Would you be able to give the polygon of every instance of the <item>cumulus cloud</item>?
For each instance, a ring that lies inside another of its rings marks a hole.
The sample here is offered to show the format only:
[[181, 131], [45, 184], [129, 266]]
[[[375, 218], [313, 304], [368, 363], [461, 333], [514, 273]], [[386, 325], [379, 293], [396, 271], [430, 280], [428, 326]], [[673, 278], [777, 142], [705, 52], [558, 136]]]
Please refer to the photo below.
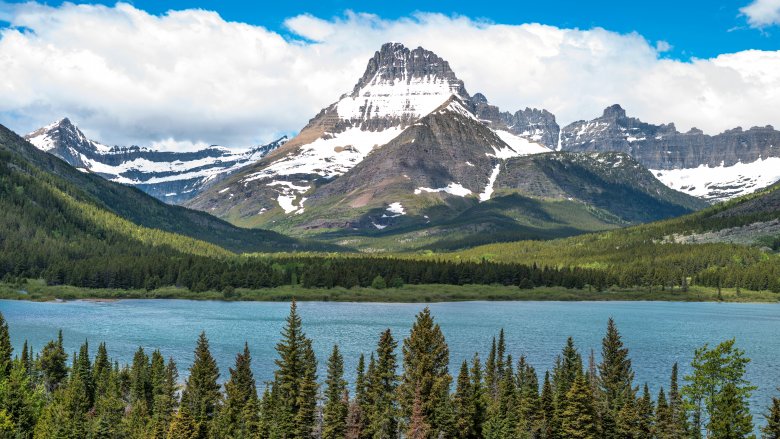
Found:
[[422, 46], [446, 58], [471, 93], [482, 92], [496, 105], [511, 111], [528, 106], [549, 109], [562, 124], [598, 116], [604, 107], [619, 102], [633, 115], [652, 122], [674, 122], [683, 129], [695, 126], [713, 133], [735, 126], [778, 124], [776, 103], [780, 97], [780, 52], [748, 51], [683, 62], [661, 57], [669, 44], [651, 43], [637, 33], [621, 34], [602, 29], [565, 29], [537, 24], [505, 25], [429, 13], [393, 20], [348, 11], [343, 17], [327, 20], [309, 15], [293, 17], [284, 22], [292, 38], [261, 27], [226, 21], [214, 12], [199, 10], [172, 11], [157, 17], [122, 2], [113, 7], [66, 4], [56, 8], [29, 2], [2, 12], [13, 26], [0, 31], [0, 121], [23, 133], [67, 114], [89, 134], [107, 144], [160, 144], [168, 149], [205, 143], [243, 146], [271, 140], [276, 135], [295, 132], [320, 110], [351, 88], [363, 72], [367, 61], [384, 41], [398, 41], [410, 47]]
[[750, 26], [756, 28], [763, 28], [774, 25], [780, 25], [780, 0], [753, 0], [750, 4], [740, 9], [740, 12], [747, 17]]

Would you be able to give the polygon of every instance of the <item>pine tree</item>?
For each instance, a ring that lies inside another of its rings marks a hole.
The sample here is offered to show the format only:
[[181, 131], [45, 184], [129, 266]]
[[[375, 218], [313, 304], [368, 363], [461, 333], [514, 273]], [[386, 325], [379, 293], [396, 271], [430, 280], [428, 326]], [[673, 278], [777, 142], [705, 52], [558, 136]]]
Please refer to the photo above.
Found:
[[203, 438], [208, 437], [213, 419], [217, 412], [221, 398], [220, 387], [218, 383], [219, 371], [216, 363], [209, 349], [209, 343], [204, 332], [201, 331], [194, 354], [195, 358], [189, 372], [182, 395], [181, 405], [185, 409], [185, 413], [191, 417], [197, 427], [198, 437]]
[[53, 392], [62, 382], [66, 377], [68, 373], [67, 362], [68, 357], [64, 350], [63, 345], [62, 331], [60, 329], [57, 341], [50, 341], [44, 347], [40, 355], [39, 362], [39, 367], [43, 375], [43, 378], [46, 389], [49, 393]]
[[663, 388], [661, 388], [657, 398], [654, 434], [657, 439], [671, 439], [675, 438], [675, 427], [673, 424], [669, 405], [668, 405], [665, 393]]
[[302, 361], [303, 367], [303, 374], [300, 378], [299, 383], [299, 391], [297, 399], [297, 404], [299, 408], [295, 418], [296, 429], [295, 432], [295, 437], [306, 438], [312, 435], [316, 421], [317, 397], [318, 390], [317, 377], [317, 364], [311, 340], [305, 338]]
[[406, 438], [411, 439], [427, 439], [431, 437], [432, 433], [431, 427], [428, 423], [424, 411], [423, 402], [421, 393], [418, 389], [414, 394], [411, 417], [410, 415], [409, 427], [407, 431]]
[[641, 420], [636, 402], [632, 399], [625, 400], [620, 410], [614, 419], [615, 423], [615, 430], [617, 437], [624, 439], [638, 439], [640, 436]]
[[604, 439], [619, 439], [616, 423], [618, 414], [625, 403], [635, 399], [635, 392], [633, 388], [633, 379], [634, 375], [628, 354], [628, 350], [624, 346], [613, 319], [610, 318], [608, 322], [607, 333], [602, 342], [602, 361], [599, 366], [600, 384], [600, 405]]
[[772, 398], [772, 405], [766, 417], [767, 424], [762, 428], [763, 438], [766, 439], [780, 439], [780, 398]]
[[251, 355], [246, 341], [243, 352], [236, 355], [234, 368], [229, 369], [230, 378], [225, 384], [224, 403], [220, 410], [217, 423], [217, 430], [220, 438], [247, 438], [252, 437], [256, 434], [259, 421], [259, 405], [255, 380], [251, 368]]
[[519, 435], [523, 436], [535, 434], [535, 429], [537, 424], [536, 419], [539, 412], [539, 382], [534, 368], [528, 363], [523, 355], [518, 362], [517, 370], [518, 404], [520, 421], [519, 426]]
[[369, 425], [368, 430], [375, 439], [391, 439], [396, 437], [398, 433], [396, 391], [398, 384], [397, 368], [395, 352], [397, 344], [388, 328], [381, 336], [376, 351], [377, 360], [372, 372], [368, 377], [368, 384], [370, 388], [370, 394], [371, 406], [368, 413], [368, 419]]
[[173, 418], [168, 431], [167, 439], [197, 439], [201, 437], [198, 424], [188, 412], [187, 407], [182, 407]]
[[92, 379], [95, 389], [95, 400], [106, 393], [108, 390], [109, 382], [111, 375], [111, 365], [109, 360], [105, 343], [100, 343], [97, 352], [92, 370], [93, 375]]
[[559, 437], [575, 439], [595, 439], [600, 436], [597, 424], [593, 397], [584, 375], [580, 374], [575, 380], [567, 394], [565, 400], [565, 406], [561, 414], [561, 430]]
[[316, 392], [316, 362], [310, 342], [303, 333], [301, 319], [297, 312], [297, 303], [293, 301], [282, 334], [282, 340], [277, 344], [276, 349], [279, 357], [276, 361], [277, 368], [275, 375], [272, 393], [274, 417], [273, 432], [275, 436], [286, 438], [299, 437], [305, 433], [307, 437], [312, 432], [314, 417], [314, 408]]
[[10, 335], [8, 325], [1, 311], [0, 314], [0, 382], [10, 375], [12, 364], [12, 358], [13, 350], [10, 339]]
[[556, 359], [556, 363], [553, 369], [552, 380], [553, 387], [556, 393], [556, 399], [564, 399], [575, 379], [582, 374], [582, 357], [575, 347], [573, 338], [569, 337], [563, 350], [560, 356]]
[[678, 364], [675, 362], [672, 368], [670, 379], [669, 406], [670, 426], [669, 434], [679, 437], [683, 436], [689, 430], [687, 412], [682, 395], [679, 389], [678, 378]]
[[539, 413], [537, 416], [538, 424], [539, 437], [543, 439], [552, 439], [556, 436], [557, 432], [555, 429], [555, 419], [556, 414], [554, 398], [554, 392], [551, 384], [549, 372], [546, 371], [540, 396]]
[[91, 407], [94, 402], [94, 385], [92, 367], [90, 359], [88, 341], [85, 341], [80, 348], [75, 367], [71, 373], [78, 374], [85, 386], [86, 390], [86, 397]]
[[732, 383], [727, 383], [721, 390], [716, 398], [711, 412], [710, 427], [710, 439], [742, 439], [748, 437], [753, 430], [752, 417], [750, 413], [747, 401], [743, 395], [741, 395], [736, 385]]
[[366, 376], [365, 357], [362, 353], [359, 357], [356, 372], [356, 379], [355, 386], [356, 392], [354, 404], [350, 404], [350, 409], [348, 415], [348, 424], [349, 435], [357, 439], [365, 437], [368, 429], [368, 413], [371, 405], [369, 384]]
[[428, 307], [419, 313], [408, 338], [403, 341], [403, 366], [404, 372], [402, 382], [399, 389], [402, 409], [407, 418], [412, 419], [415, 400], [419, 398], [421, 420], [418, 425], [426, 424], [430, 426], [430, 434], [434, 436], [447, 435], [450, 428], [449, 420], [446, 414], [449, 408], [449, 398], [448, 394], [451, 378], [448, 372], [449, 350], [439, 325], [435, 323]]
[[499, 380], [496, 367], [497, 359], [497, 351], [496, 338], [493, 336], [491, 347], [485, 366], [485, 384], [487, 396], [491, 402], [497, 398], [497, 389]]
[[455, 415], [455, 426], [456, 438], [461, 439], [469, 439], [476, 438], [473, 400], [474, 398], [469, 373], [468, 363], [464, 360], [461, 366], [456, 382], [456, 389], [452, 398]]
[[347, 383], [343, 377], [343, 358], [339, 350], [337, 345], [334, 345], [332, 353], [328, 361], [328, 365], [325, 395], [326, 400], [323, 409], [323, 426], [322, 439], [344, 439], [346, 435], [346, 427], [348, 411], [349, 407], [348, 402], [344, 397], [347, 391], [346, 387]]
[[485, 385], [482, 378], [482, 367], [478, 353], [475, 353], [472, 362], [470, 374], [472, 379], [470, 383], [471, 389], [472, 399], [471, 403], [473, 416], [473, 429], [475, 437], [482, 437], [483, 425], [486, 415], [486, 394]]
[[643, 394], [637, 403], [637, 410], [639, 418], [639, 424], [637, 434], [638, 439], [652, 439], [654, 430], [655, 417], [652, 400], [650, 394], [649, 388], [647, 384], [645, 384], [643, 390]]

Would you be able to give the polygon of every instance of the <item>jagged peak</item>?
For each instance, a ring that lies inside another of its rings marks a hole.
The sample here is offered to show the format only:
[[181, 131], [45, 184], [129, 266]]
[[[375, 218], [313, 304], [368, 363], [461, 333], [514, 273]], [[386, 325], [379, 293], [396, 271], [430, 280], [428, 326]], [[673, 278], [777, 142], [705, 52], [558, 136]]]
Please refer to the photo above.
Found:
[[626, 111], [618, 104], [614, 104], [604, 109], [603, 113], [602, 118], [610, 118], [614, 119], [621, 118], [626, 118]]
[[451, 82], [463, 87], [462, 83], [456, 76], [450, 67], [449, 63], [434, 53], [421, 47], [410, 49], [401, 43], [391, 42], [383, 44], [380, 48], [368, 62], [365, 72], [353, 89], [352, 95], [357, 96], [360, 90], [371, 83], [394, 83], [398, 81], [404, 81], [410, 83], [415, 79], [436, 79], [445, 82]]

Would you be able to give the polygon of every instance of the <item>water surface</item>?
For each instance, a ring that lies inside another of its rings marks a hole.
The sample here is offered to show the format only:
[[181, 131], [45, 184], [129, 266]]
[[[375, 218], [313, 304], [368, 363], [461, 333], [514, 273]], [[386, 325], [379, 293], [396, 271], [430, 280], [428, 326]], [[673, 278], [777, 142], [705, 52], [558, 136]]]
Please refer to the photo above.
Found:
[[[542, 377], [544, 370], [551, 368], [567, 337], [572, 336], [585, 358], [593, 348], [598, 359], [608, 317], [614, 317], [632, 358], [638, 385], [649, 381], [654, 397], [660, 383], [666, 386], [671, 365], [680, 362], [681, 374], [687, 373], [694, 349], [706, 343], [714, 344], [732, 337], [753, 361], [748, 368], [748, 378], [759, 387], [751, 402], [755, 419], [759, 423], [780, 380], [780, 304], [673, 303], [669, 302], [461, 302], [429, 304], [431, 311], [443, 330], [450, 348], [452, 374], [456, 375], [460, 362], [478, 352], [485, 359], [492, 338], [503, 326], [507, 339], [507, 350], [515, 359], [524, 354]], [[159, 349], [176, 360], [183, 376], [191, 363], [196, 337], [205, 329], [223, 377], [246, 340], [252, 353], [254, 374], [260, 383], [271, 379], [276, 356], [275, 349], [290, 304], [262, 302], [225, 302], [170, 300], [127, 300], [112, 302], [77, 301], [61, 303], [42, 303], [0, 300], [0, 309], [9, 322], [12, 342], [17, 352], [26, 338], [38, 350], [62, 328], [66, 350], [73, 353], [84, 340], [90, 340], [93, 355], [98, 341], [106, 341], [110, 356], [128, 364], [139, 345], [149, 351]], [[381, 331], [389, 327], [399, 341], [408, 334], [415, 316], [426, 304], [304, 302], [299, 304], [305, 332], [312, 338], [319, 362], [320, 379], [324, 378], [326, 357], [336, 342], [343, 351], [349, 381], [353, 378], [358, 355], [374, 349]]]

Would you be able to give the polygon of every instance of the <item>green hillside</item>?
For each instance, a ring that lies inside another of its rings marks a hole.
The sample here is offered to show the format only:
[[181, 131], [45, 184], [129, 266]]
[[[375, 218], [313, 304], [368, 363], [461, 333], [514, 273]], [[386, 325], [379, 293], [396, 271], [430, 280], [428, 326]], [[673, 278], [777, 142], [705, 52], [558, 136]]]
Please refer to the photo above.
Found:
[[509, 263], [536, 264], [540, 266], [592, 268], [602, 270], [619, 284], [624, 286], [641, 285], [684, 287], [691, 281], [712, 286], [780, 291], [780, 218], [780, 183], [760, 192], [717, 205], [692, 214], [673, 219], [616, 230], [548, 241], [521, 241], [480, 246], [453, 253], [436, 254], [437, 258], [460, 260], [486, 260]]
[[24, 189], [38, 180], [46, 183], [50, 190], [55, 190], [67, 195], [73, 200], [111, 213], [136, 225], [183, 235], [210, 243], [235, 252], [314, 250], [330, 249], [316, 244], [303, 242], [271, 231], [242, 229], [205, 213], [163, 203], [137, 189], [108, 181], [94, 174], [81, 172], [58, 158], [37, 149], [7, 128], [0, 126], [0, 151], [4, 153], [4, 165], [13, 178], [22, 178], [21, 173], [31, 178], [20, 186]]

